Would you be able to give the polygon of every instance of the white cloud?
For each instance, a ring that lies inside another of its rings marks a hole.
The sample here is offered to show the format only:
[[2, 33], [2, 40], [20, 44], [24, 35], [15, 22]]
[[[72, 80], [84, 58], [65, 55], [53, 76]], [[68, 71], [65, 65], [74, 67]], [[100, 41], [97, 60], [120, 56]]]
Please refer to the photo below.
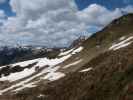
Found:
[[[36, 44], [34, 45], [40, 44], [48, 46], [65, 46], [69, 44], [75, 39], [80, 36], [82, 32], [92, 27], [102, 27], [106, 25], [112, 21], [112, 20], [121, 16], [121, 9], [116, 9], [113, 11], [111, 11], [102, 6], [95, 4], [93, 4], [89, 6], [85, 9], [79, 12], [75, 4], [74, 0], [53, 0], [55, 1], [47, 0], [11, 0], [10, 3], [12, 9], [16, 14], [17, 15], [13, 17], [9, 17], [2, 27], [1, 28], [1, 33], [2, 33], [6, 36], [8, 41], [9, 41], [9, 44], [13, 44], [17, 42], [24, 44]], [[0, 39], [2, 36], [2, 34], [0, 34]]]
[[6, 16], [4, 11], [2, 10], [0, 10], [0, 25], [2, 25], [5, 21]]
[[122, 11], [130, 13], [133, 13], [133, 6], [130, 5], [124, 8], [122, 8]]
[[96, 25], [97, 26], [101, 25], [104, 26], [111, 22], [112, 20], [121, 16], [122, 15], [120, 9], [115, 9], [114, 11], [110, 11], [104, 7], [96, 4], [93, 4], [87, 7], [87, 8], [82, 11], [80, 11], [77, 13], [77, 17], [78, 15], [81, 21], [85, 21], [83, 22], [90, 25]]

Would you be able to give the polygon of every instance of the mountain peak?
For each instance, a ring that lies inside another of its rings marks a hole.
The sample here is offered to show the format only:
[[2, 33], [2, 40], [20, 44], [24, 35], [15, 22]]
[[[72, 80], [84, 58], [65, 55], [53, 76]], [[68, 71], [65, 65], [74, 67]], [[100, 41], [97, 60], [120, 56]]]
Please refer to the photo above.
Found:
[[112, 25], [110, 26], [115, 25], [128, 24], [132, 24], [133, 22], [133, 13], [128, 13], [130, 14], [127, 14], [119, 18], [114, 20], [109, 26]]

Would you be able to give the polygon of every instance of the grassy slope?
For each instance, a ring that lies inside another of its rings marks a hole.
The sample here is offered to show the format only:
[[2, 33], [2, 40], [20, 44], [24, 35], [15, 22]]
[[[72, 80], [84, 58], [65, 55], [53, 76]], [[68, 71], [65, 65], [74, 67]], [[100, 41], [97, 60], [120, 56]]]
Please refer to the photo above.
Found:
[[96, 33], [91, 36], [91, 38], [90, 38], [83, 43], [83, 44], [86, 48], [86, 50], [89, 50], [96, 47], [96, 45], [100, 45], [101, 46], [100, 50], [102, 48], [106, 48], [109, 44], [113, 42], [122, 36], [126, 35], [133, 34], [133, 14], [129, 14], [129, 15], [122, 16], [121, 18], [115, 20], [102, 30], [101, 31]]
[[[46, 94], [48, 95], [47, 100], [133, 100], [133, 75], [133, 50], [133, 45], [130, 45], [130, 46], [124, 49], [117, 51], [114, 52], [112, 51], [104, 53], [92, 60], [81, 69], [90, 67], [91, 65], [94, 69], [91, 71], [83, 73], [76, 72], [69, 75], [63, 79], [52, 84], [49, 84], [53, 87], [50, 87], [45, 90], [44, 89], [44, 94]], [[101, 57], [103, 58], [101, 61]]]
[[[82, 67], [80, 70], [86, 68], [90, 67], [90, 65], [94, 69], [88, 72], [81, 73], [77, 71], [68, 75], [64, 78], [59, 80], [52, 83], [45, 84], [45, 86], [42, 82], [37, 88], [29, 89], [17, 94], [18, 95], [13, 96], [14, 100], [133, 100], [133, 61], [133, 44], [125, 48], [121, 49], [117, 51], [109, 51], [102, 54], [101, 54]], [[41, 98], [36, 97], [40, 94], [45, 94], [45, 97]], [[10, 100], [9, 98], [6, 100]]]
[[122, 17], [115, 20], [102, 30], [101, 31], [94, 34], [89, 38], [81, 44], [84, 48], [84, 50], [79, 54], [73, 57], [72, 57], [67, 61], [64, 63], [66, 64], [70, 63], [74, 61], [76, 57], [78, 57], [84, 60], [83, 61], [83, 62], [78, 65], [77, 67], [79, 68], [90, 61], [90, 60], [94, 58], [100, 54], [106, 52], [106, 51], [112, 44], [113, 43], [117, 41], [120, 37], [125, 36], [133, 35], [133, 14], [127, 14], [129, 15], [122, 16]]

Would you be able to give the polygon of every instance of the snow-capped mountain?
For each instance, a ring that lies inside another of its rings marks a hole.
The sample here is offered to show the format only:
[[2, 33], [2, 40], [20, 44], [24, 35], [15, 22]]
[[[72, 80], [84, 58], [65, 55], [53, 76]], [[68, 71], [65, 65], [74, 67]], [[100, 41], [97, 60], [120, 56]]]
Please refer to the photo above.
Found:
[[4, 47], [0, 47], [0, 65], [2, 65], [0, 66], [9, 64], [22, 61], [31, 60], [37, 58], [45, 57], [52, 58], [56, 57], [60, 52], [60, 49], [62, 48], [51, 48], [31, 46], [14, 46], [16, 47], [2, 46]]
[[87, 38], [86, 36], [80, 36], [78, 39], [74, 40], [70, 46], [68, 47], [71, 48], [76, 47], [81, 45]]
[[13, 63], [8, 65], [0, 66], [0, 100], [132, 100], [133, 98], [133, 77], [132, 79], [133, 71], [133, 14], [129, 14], [115, 20], [102, 30], [94, 34], [89, 38], [84, 41], [80, 44], [69, 49], [62, 49], [54, 58], [50, 58], [46, 56], [37, 58], [31, 60], [27, 60]]

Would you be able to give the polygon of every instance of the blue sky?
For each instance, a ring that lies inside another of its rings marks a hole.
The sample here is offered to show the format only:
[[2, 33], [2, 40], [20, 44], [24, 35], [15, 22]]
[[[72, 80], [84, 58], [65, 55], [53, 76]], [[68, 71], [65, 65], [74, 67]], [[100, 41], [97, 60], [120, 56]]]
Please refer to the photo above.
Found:
[[113, 20], [123, 15], [123, 11], [126, 13], [133, 13], [133, 0], [53, 0], [9, 0], [0, 0], [0, 45], [13, 45], [17, 44], [28, 45], [37, 45], [52, 46], [50, 47], [57, 46], [67, 46], [71, 44], [73, 40], [77, 39], [79, 36], [84, 35], [89, 36], [93, 33], [94, 33], [98, 31], [107, 25]]
[[133, 5], [133, 0], [75, 0], [79, 8], [80, 9], [84, 9], [85, 8], [89, 5], [93, 3], [96, 3], [104, 6], [108, 8], [109, 9], [121, 8], [126, 6], [129, 5]]
[[9, 4], [9, 0], [8, 0], [5, 2], [0, 4], [0, 9], [1, 9], [5, 11], [6, 15], [11, 16], [15, 14], [11, 11], [11, 8]]

